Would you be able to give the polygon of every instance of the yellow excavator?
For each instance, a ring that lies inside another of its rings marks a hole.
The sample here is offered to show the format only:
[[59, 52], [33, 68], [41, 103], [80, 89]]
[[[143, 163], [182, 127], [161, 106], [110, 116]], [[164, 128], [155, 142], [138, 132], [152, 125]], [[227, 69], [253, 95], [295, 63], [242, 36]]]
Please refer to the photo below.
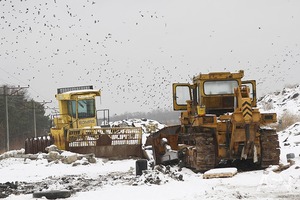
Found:
[[[114, 159], [119, 159], [131, 157], [142, 157], [142, 129], [139, 127], [111, 127], [108, 125], [109, 119], [109, 113], [107, 109], [100, 110], [96, 110], [96, 97], [101, 96], [101, 90], [93, 90], [93, 86], [81, 86], [77, 87], [58, 88], [55, 96], [58, 101], [59, 110], [59, 114], [53, 117], [53, 125], [48, 136], [27, 139], [25, 142], [25, 153], [30, 153], [45, 152], [46, 147], [52, 144], [56, 145], [61, 150], [66, 150], [83, 154], [94, 153], [96, 157], [101, 157]], [[100, 118], [99, 114], [101, 111], [104, 118]]]
[[276, 122], [277, 118], [276, 113], [261, 113], [256, 106], [256, 83], [254, 80], [246, 81], [242, 80], [245, 71], [241, 70], [236, 73], [224, 72], [216, 72], [205, 74], [200, 74], [194, 77], [192, 84], [186, 83], [173, 83], [173, 108], [177, 111], [181, 111], [180, 124], [164, 128], [148, 137], [147, 144], [152, 144], [154, 159], [156, 164], [165, 164], [178, 161], [184, 166], [189, 167], [197, 171], [205, 171], [214, 168], [220, 163], [224, 161], [250, 160], [257, 165], [263, 168], [278, 164], [280, 151], [279, 147], [278, 136], [275, 129], [268, 127], [268, 125]]

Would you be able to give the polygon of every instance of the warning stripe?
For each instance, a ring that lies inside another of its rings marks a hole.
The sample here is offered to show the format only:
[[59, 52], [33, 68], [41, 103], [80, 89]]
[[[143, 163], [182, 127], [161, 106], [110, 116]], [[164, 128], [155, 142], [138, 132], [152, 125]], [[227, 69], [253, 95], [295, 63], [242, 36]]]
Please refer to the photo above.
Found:
[[244, 113], [243, 111], [243, 115], [244, 119], [247, 115], [250, 117], [252, 117], [252, 112], [248, 112]]
[[243, 116], [244, 118], [248, 116], [250, 118], [252, 118], [252, 109], [251, 102], [246, 100], [242, 103], [242, 110]]
[[242, 107], [246, 106], [246, 104], [248, 108], [249, 106], [251, 109], [251, 102], [250, 102], [246, 100], [242, 103]]

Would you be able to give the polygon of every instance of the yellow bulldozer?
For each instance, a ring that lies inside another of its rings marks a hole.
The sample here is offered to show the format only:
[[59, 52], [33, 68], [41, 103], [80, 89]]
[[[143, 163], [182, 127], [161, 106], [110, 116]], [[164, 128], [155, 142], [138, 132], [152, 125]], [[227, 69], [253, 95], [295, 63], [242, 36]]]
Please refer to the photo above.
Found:
[[242, 80], [245, 71], [241, 70], [235, 73], [225, 72], [217, 72], [205, 74], [200, 74], [194, 77], [192, 84], [186, 83], [173, 83], [173, 107], [175, 111], [181, 111], [180, 121], [180, 125], [170, 126], [150, 135], [147, 141], [148, 144], [152, 144], [154, 159], [156, 164], [165, 164], [175, 161], [179, 161], [182, 165], [193, 169], [196, 171], [205, 171], [214, 168], [223, 161], [250, 160], [257, 165], [263, 168], [278, 164], [280, 151], [279, 147], [278, 136], [275, 129], [268, 127], [269, 124], [275, 123], [277, 119], [276, 113], [261, 113], [256, 106], [256, 82], [253, 80], [246, 81]]
[[[53, 116], [53, 123], [48, 136], [27, 139], [25, 142], [25, 153], [32, 153], [45, 152], [46, 147], [52, 144], [56, 145], [61, 150], [66, 150], [78, 153], [85, 154], [93, 153], [96, 157], [113, 158], [119, 159], [131, 157], [142, 157], [142, 129], [138, 127], [113, 127], [109, 126], [109, 111], [106, 109], [96, 110], [96, 97], [101, 96], [101, 90], [93, 90], [93, 86], [81, 86], [77, 87], [58, 88], [55, 96], [58, 101], [59, 110], [59, 114]], [[103, 114], [102, 119], [99, 115]]]

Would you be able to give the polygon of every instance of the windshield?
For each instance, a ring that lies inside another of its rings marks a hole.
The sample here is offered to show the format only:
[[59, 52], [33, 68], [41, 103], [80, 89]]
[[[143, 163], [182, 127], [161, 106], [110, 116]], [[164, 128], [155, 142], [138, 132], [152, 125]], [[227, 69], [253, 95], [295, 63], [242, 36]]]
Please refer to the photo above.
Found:
[[[78, 100], [78, 118], [88, 118], [95, 117], [95, 103], [94, 99], [90, 99], [88, 100]], [[68, 109], [69, 113], [72, 117], [76, 118], [76, 101], [74, 100], [68, 102]]]
[[228, 81], [208, 81], [204, 82], [204, 93], [207, 95], [212, 95], [229, 94], [233, 94], [234, 92], [234, 88], [238, 87], [238, 82], [235, 80], [230, 80]]

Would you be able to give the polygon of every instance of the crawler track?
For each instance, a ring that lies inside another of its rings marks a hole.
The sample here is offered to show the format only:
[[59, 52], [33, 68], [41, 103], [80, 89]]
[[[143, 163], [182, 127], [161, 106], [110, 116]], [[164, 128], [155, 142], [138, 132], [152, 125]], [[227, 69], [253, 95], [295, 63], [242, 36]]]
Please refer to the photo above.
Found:
[[268, 129], [262, 129], [261, 132], [261, 145], [262, 151], [261, 166], [262, 168], [266, 168], [270, 166], [268, 165], [278, 165], [279, 163], [280, 148], [279, 145], [278, 136], [276, 132], [276, 130]]
[[205, 171], [214, 168], [216, 165], [216, 159], [215, 142], [214, 138], [213, 133], [198, 133], [195, 139], [196, 141], [197, 158], [196, 156], [196, 170], [199, 171]]

